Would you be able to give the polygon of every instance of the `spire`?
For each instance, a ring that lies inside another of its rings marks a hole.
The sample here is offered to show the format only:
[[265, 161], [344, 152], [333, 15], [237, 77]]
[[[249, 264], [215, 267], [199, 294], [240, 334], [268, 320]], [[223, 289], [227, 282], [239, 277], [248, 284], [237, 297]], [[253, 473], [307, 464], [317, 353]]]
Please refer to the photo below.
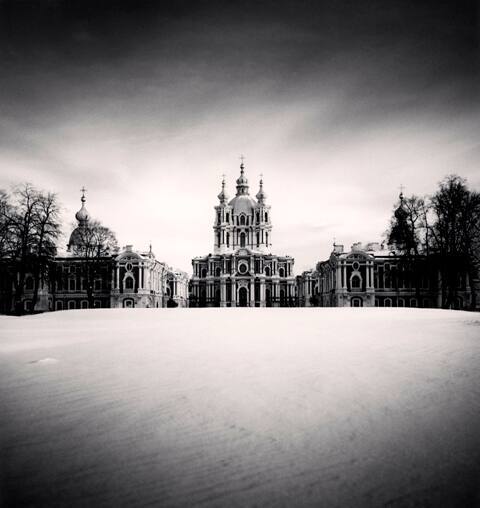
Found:
[[240, 168], [240, 176], [237, 180], [236, 182], [237, 184], [236, 189], [237, 187], [237, 196], [244, 194], [249, 195], [248, 190], [249, 188], [248, 183], [248, 179], [245, 177], [244, 172], [244, 160], [245, 158], [242, 154], [240, 157], [241, 161]]
[[219, 199], [221, 204], [225, 204], [227, 201], [229, 197], [228, 194], [225, 189], [225, 174], [223, 174], [222, 177], [222, 189], [219, 195], [218, 196]]
[[81, 200], [81, 204], [82, 202], [81, 208], [75, 215], [75, 217], [79, 223], [80, 226], [84, 226], [89, 219], [89, 214], [85, 207], [86, 197], [85, 199], [85, 194], [86, 190], [84, 186], [80, 189], [82, 193]]
[[259, 186], [259, 190], [257, 194], [256, 193], [256, 197], [259, 203], [262, 204], [264, 203], [267, 197], [267, 195], [264, 190], [263, 187], [263, 174], [261, 174], [260, 177]]

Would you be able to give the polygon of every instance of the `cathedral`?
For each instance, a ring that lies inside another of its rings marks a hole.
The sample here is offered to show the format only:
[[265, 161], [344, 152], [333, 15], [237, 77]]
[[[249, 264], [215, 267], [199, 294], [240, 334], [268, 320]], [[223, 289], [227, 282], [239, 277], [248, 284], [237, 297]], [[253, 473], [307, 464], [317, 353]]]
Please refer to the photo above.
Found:
[[255, 200], [250, 194], [244, 164], [242, 159], [239, 177], [236, 181], [236, 195], [230, 201], [225, 187], [226, 183], [223, 178], [221, 191], [218, 196], [219, 203], [215, 208], [213, 253], [192, 259], [193, 272], [190, 293], [190, 307], [286, 307], [295, 305], [295, 278], [293, 274], [294, 259], [289, 256], [279, 256], [272, 253], [272, 231], [271, 212], [261, 178]]

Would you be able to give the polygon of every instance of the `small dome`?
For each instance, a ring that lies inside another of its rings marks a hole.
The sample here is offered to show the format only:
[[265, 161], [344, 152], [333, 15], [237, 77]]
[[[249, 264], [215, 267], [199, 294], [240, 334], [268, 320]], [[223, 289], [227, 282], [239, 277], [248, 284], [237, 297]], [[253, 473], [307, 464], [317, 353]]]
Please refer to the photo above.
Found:
[[83, 187], [82, 192], [81, 202], [82, 202], [81, 208], [75, 215], [75, 217], [80, 224], [83, 224], [89, 220], [89, 214], [86, 208], [85, 207], [85, 200], [86, 202], [85, 194], [85, 190]]
[[403, 220], [407, 218], [408, 216], [408, 212], [404, 209], [403, 202], [404, 198], [402, 193], [401, 192], [399, 196], [400, 200], [400, 204], [398, 208], [396, 209], [394, 213], [395, 217], [399, 220]]
[[237, 186], [236, 185], [237, 192], [237, 196], [240, 195], [248, 195], [249, 186], [248, 185], [248, 180], [245, 176], [244, 171], [244, 166], [243, 161], [240, 166], [240, 170], [241, 170], [239, 178], [236, 180]]
[[218, 198], [222, 204], [226, 203], [229, 197], [229, 196], [225, 189], [225, 178], [223, 178], [222, 183], [222, 189], [219, 195], [218, 194]]
[[260, 182], [260, 187], [258, 192], [256, 195], [256, 197], [259, 202], [259, 203], [263, 203], [267, 197], [267, 195], [264, 190], [263, 187], [263, 180], [261, 177]]

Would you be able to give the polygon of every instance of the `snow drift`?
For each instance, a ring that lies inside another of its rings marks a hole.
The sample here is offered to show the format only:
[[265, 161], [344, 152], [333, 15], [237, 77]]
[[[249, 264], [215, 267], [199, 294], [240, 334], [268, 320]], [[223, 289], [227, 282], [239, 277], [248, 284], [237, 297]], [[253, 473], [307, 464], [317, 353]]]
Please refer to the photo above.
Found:
[[412, 309], [315, 309], [145, 309], [66, 311], [21, 318], [0, 317], [0, 368], [1, 504], [15, 506], [282, 506], [480, 506], [480, 316], [464, 312]]

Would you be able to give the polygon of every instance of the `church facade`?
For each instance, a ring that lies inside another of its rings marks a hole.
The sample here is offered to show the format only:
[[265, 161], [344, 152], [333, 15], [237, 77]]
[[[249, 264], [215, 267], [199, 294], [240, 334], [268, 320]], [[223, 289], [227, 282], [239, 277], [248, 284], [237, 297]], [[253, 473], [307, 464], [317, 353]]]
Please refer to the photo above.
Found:
[[263, 178], [260, 179], [258, 192], [254, 198], [250, 195], [248, 180], [245, 175], [245, 168], [242, 160], [239, 177], [236, 181], [236, 195], [230, 200], [225, 188], [226, 184], [223, 178], [221, 191], [218, 196], [219, 204], [215, 206], [214, 235], [213, 253], [192, 259], [193, 274], [190, 285], [190, 306], [205, 307], [244, 307], [295, 306], [295, 278], [293, 272], [294, 259], [289, 256], [279, 256], [272, 253], [272, 232], [271, 209], [267, 202], [267, 196], [263, 187]]

